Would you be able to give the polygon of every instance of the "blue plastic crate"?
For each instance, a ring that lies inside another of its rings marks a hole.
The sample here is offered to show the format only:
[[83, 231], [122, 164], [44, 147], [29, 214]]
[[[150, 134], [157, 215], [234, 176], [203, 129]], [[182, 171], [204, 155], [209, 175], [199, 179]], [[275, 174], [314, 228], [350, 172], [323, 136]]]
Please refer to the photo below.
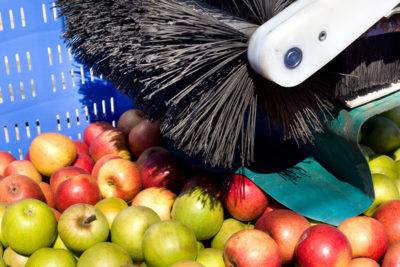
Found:
[[62, 31], [62, 19], [58, 17], [54, 2], [31, 0], [0, 0], [0, 146], [0, 150], [8, 151], [21, 160], [25, 155], [33, 138], [42, 132], [59, 132], [75, 140], [81, 140], [84, 128], [93, 121], [104, 120], [115, 124], [121, 114], [128, 109], [133, 107], [131, 100], [117, 92], [112, 85], [98, 77], [94, 76], [90, 70], [86, 70], [75, 60], [61, 37]]

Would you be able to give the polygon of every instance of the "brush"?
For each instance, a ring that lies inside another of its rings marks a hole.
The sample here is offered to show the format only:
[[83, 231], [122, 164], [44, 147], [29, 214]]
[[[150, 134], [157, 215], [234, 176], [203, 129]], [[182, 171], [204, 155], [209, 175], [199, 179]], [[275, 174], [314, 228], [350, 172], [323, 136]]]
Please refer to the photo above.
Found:
[[[282, 140], [291, 140], [298, 144], [313, 143], [313, 133], [322, 131], [324, 122], [333, 117], [335, 108], [340, 105], [338, 97], [359, 95], [363, 89], [372, 85], [386, 85], [400, 79], [398, 64], [399, 52], [389, 53], [381, 47], [395, 47], [399, 41], [399, 34], [381, 35], [359, 39], [324, 67], [296, 86], [284, 87], [255, 72], [247, 55], [250, 40], [256, 30], [296, 2], [292, 0], [142, 0], [125, 1], [59, 0], [55, 3], [60, 15], [64, 18], [64, 39], [77, 59], [97, 74], [112, 82], [116, 88], [133, 99], [134, 105], [145, 112], [151, 120], [160, 120], [162, 135], [172, 140], [175, 146], [189, 156], [198, 156], [208, 165], [229, 168], [245, 167], [254, 162], [255, 135], [257, 118], [264, 117], [271, 132], [277, 129], [283, 133]], [[373, 73], [378, 75], [370, 75], [369, 68], [373, 64]], [[383, 60], [387, 55], [391, 58], [390, 62]]]

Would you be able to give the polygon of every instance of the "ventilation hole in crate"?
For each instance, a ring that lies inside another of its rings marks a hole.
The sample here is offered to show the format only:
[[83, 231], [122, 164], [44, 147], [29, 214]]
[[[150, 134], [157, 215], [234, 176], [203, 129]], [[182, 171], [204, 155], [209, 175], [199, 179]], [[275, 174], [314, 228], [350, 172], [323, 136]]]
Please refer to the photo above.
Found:
[[62, 63], [62, 59], [61, 46], [59, 45], [57, 46], [59, 61], [59, 63]]
[[28, 65], [28, 69], [31, 71], [32, 70], [32, 66], [31, 61], [30, 52], [29, 51], [26, 53]]
[[36, 95], [35, 86], [34, 81], [32, 78], [30, 82], [31, 83], [32, 95], [32, 97], [35, 97]]
[[114, 107], [114, 97], [110, 97], [110, 108], [111, 114], [114, 114], [114, 110], [115, 112]]
[[58, 20], [57, 19], [57, 11], [55, 2], [52, 3], [53, 15], [54, 21]]
[[81, 79], [81, 83], [84, 84], [85, 84], [85, 78], [83, 66], [81, 66], [80, 69]]
[[20, 10], [21, 18], [21, 23], [22, 27], [25, 27], [26, 26], [26, 22], [25, 17], [24, 10], [21, 6]]
[[18, 155], [20, 160], [22, 160], [24, 157], [23, 153], [20, 147], [18, 150]]
[[21, 97], [23, 99], [25, 99], [25, 95], [23, 82], [21, 80], [20, 83]]
[[0, 11], [0, 31], [3, 31], [4, 30], [3, 25], [2, 16]]
[[47, 18], [46, 9], [46, 5], [44, 4], [42, 4], [42, 8], [43, 18], [44, 23], [47, 23]]
[[20, 58], [18, 52], [15, 56], [16, 61], [17, 65], [17, 71], [20, 72], [21, 72]]
[[47, 49], [49, 60], [49, 65], [52, 66], [53, 64], [51, 52], [51, 48], [49, 46]]
[[68, 57], [71, 62], [72, 60], [72, 55], [71, 50], [72, 49], [68, 48]]
[[58, 131], [61, 131], [61, 127], [60, 118], [59, 114], [56, 115], [57, 121], [57, 127]]
[[10, 24], [11, 29], [14, 29], [15, 28], [14, 19], [13, 13], [12, 10], [9, 10]]
[[53, 92], [56, 92], [56, 89], [55, 78], [53, 74], [51, 74], [51, 78], [52, 82]]
[[66, 89], [66, 85], [64, 72], [61, 72], [62, 85], [62, 89], [65, 90]]
[[9, 139], [8, 129], [7, 126], [4, 126], [4, 130], [5, 142], [8, 143], [9, 143], [10, 140]]
[[69, 112], [66, 112], [67, 126], [69, 128], [71, 128], [70, 119], [70, 117]]
[[111, 122], [112, 126], [117, 127], [116, 122], [115, 120], [111, 120], [113, 121]]
[[86, 122], [89, 122], [89, 115], [87, 106], [84, 107], [85, 112]]
[[12, 86], [12, 84], [9, 84], [9, 89], [10, 97], [10, 101], [13, 102], [14, 100], [14, 94]]
[[40, 135], [41, 133], [41, 129], [39, 120], [36, 120], [37, 135]]
[[29, 123], [27, 121], [26, 124], [26, 130], [27, 138], [30, 138], [31, 136]]
[[94, 69], [90, 68], [90, 79], [92, 83], [94, 80], [93, 70]]
[[76, 122], [78, 126], [80, 125], [79, 114], [79, 110], [77, 109], [75, 109], [76, 117]]
[[72, 68], [70, 73], [71, 73], [72, 82], [72, 86], [75, 87], [75, 80], [74, 71]]
[[4, 61], [6, 70], [6, 74], [9, 75], [10, 74], [10, 70], [8, 58], [7, 56], [4, 56]]
[[20, 137], [19, 128], [18, 124], [15, 124], [14, 126], [15, 132], [16, 140], [20, 140]]
[[3, 103], [3, 99], [1, 86], [0, 88], [0, 104]]
[[78, 140], [81, 141], [82, 141], [82, 137], [81, 133], [78, 133]]
[[103, 115], [105, 118], [106, 114], [106, 105], [105, 100], [102, 100], [102, 107]]
[[96, 121], [98, 119], [97, 104], [98, 103], [93, 103], [93, 113], [95, 117]]

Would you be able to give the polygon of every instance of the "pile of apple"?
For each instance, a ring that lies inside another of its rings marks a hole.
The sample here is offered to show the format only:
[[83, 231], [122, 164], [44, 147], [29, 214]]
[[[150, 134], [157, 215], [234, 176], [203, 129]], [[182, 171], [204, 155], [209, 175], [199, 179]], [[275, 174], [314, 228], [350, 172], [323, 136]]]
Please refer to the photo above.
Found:
[[281, 266], [400, 266], [400, 198], [389, 198], [374, 204], [372, 212], [346, 219], [338, 227], [311, 220], [285, 207], [274, 200], [243, 175], [212, 172], [200, 169], [175, 155], [167, 149], [160, 134], [160, 125], [145, 118], [140, 110], [132, 109], [121, 115], [116, 126], [104, 121], [94, 122], [87, 126], [81, 140], [74, 140], [55, 132], [43, 133], [34, 138], [24, 160], [18, 160], [7, 151], [0, 151], [0, 266], [37, 266], [41, 267], [52, 266], [142, 266], [155, 267], [204, 266], [209, 267], [238, 266], [242, 267]]

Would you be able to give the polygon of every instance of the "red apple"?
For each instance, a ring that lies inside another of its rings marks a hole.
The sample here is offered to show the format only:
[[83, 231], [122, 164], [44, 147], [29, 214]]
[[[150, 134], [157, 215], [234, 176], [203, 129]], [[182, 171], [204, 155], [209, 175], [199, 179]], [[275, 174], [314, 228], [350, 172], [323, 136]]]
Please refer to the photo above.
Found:
[[0, 182], [0, 203], [6, 203], [11, 204], [19, 200], [29, 198], [37, 199], [45, 202], [45, 197], [40, 187], [37, 182], [26, 176], [18, 174], [14, 174], [4, 178]]
[[377, 261], [374, 260], [370, 258], [365, 257], [362, 257], [358, 258], [354, 258], [352, 259], [347, 267], [380, 267], [380, 266]]
[[131, 129], [135, 126], [141, 121], [145, 119], [145, 115], [144, 114], [141, 110], [137, 109], [130, 109], [126, 111], [119, 117], [117, 124], [117, 128], [122, 130], [126, 136], [128, 136]]
[[135, 156], [139, 157], [142, 152], [149, 148], [154, 146], [158, 146], [161, 140], [160, 123], [159, 121], [152, 122], [147, 119], [145, 119], [136, 124], [130, 131], [128, 137], [128, 142], [130, 149]]
[[184, 162], [179, 158], [174, 156], [171, 152], [168, 151], [164, 152], [157, 152], [150, 155], [145, 162], [142, 167], [141, 172], [142, 182], [144, 188], [153, 187], [161, 187], [168, 188], [174, 191], [177, 187], [181, 187], [186, 175], [186, 166]]
[[4, 170], [4, 177], [14, 174], [19, 174], [24, 175], [30, 178], [35, 181], [40, 181], [42, 180], [42, 176], [31, 162], [27, 160], [14, 160], [8, 164]]
[[89, 146], [94, 138], [98, 136], [101, 133], [106, 130], [114, 128], [114, 127], [111, 123], [104, 121], [97, 121], [89, 124], [85, 129], [83, 133], [83, 141]]
[[44, 195], [45, 199], [45, 201], [49, 207], [54, 208], [55, 208], [55, 200], [54, 193], [51, 188], [51, 186], [47, 183], [43, 181], [39, 181], [37, 182], [41, 189]]
[[227, 241], [224, 247], [224, 258], [226, 266], [267, 266], [272, 267], [277, 266], [277, 267], [281, 266], [281, 255], [277, 243], [265, 232], [255, 229], [244, 229], [232, 235]]
[[73, 142], [67, 137], [59, 133], [53, 132], [46, 132], [48, 133], [43, 133], [35, 137], [32, 142], [29, 149], [30, 160], [38, 171], [43, 175], [48, 177], [56, 171], [73, 163], [76, 157], [76, 148]]
[[95, 163], [92, 170], [91, 174], [94, 179], [97, 180], [98, 172], [101, 167], [108, 161], [112, 159], [122, 159], [120, 156], [111, 154], [107, 154], [102, 157], [97, 161]]
[[385, 202], [379, 206], [375, 213], [373, 217], [379, 221], [384, 225], [389, 236], [389, 243], [392, 244], [396, 242], [400, 241], [400, 200], [391, 200], [386, 202]]
[[57, 222], [58, 222], [61, 215], [61, 213], [55, 208], [51, 208], [53, 212], [53, 213], [55, 216]]
[[342, 222], [338, 227], [339, 230], [343, 232], [349, 241], [351, 245], [352, 249], [352, 254], [353, 258], [358, 257], [367, 257], [378, 261], [386, 251], [389, 243], [389, 238], [386, 230], [383, 224], [377, 220], [373, 218], [365, 216], [355, 216], [347, 219]]
[[73, 163], [72, 166], [79, 167], [86, 170], [89, 173], [91, 173], [95, 163], [94, 162], [92, 158], [87, 154], [82, 153], [78, 153], [76, 159]]
[[114, 197], [120, 198], [126, 201], [126, 202], [130, 202], [135, 196], [142, 188], [142, 185], [139, 171], [135, 164], [131, 161], [126, 159], [112, 159], [103, 164], [103, 165], [99, 170], [97, 177], [97, 181], [101, 194], [103, 198]]
[[89, 153], [95, 162], [99, 160], [103, 156], [109, 154], [117, 155], [125, 159], [131, 160], [131, 155], [128, 149], [123, 132], [116, 128], [112, 128], [114, 129], [109, 129], [104, 131], [98, 135], [95, 139], [93, 139], [89, 147]]
[[78, 140], [72, 140], [72, 141], [75, 145], [77, 150], [77, 154], [80, 154], [81, 153], [89, 155], [89, 147], [85, 142]]
[[88, 174], [80, 174], [66, 180], [59, 185], [55, 193], [55, 200], [57, 209], [62, 213], [70, 206], [79, 203], [84, 203], [94, 205], [101, 199], [100, 191], [96, 181]]
[[279, 247], [282, 257], [282, 263], [286, 264], [294, 261], [294, 253], [296, 245], [300, 237], [305, 230], [310, 227], [309, 221], [303, 216], [291, 210], [287, 209], [275, 209], [275, 210], [265, 213], [260, 217], [257, 220], [254, 228], [268, 233], [277, 243]]
[[4, 170], [7, 165], [11, 162], [17, 160], [12, 154], [6, 151], [0, 151], [0, 175], [4, 176]]
[[350, 243], [344, 234], [334, 226], [323, 224], [319, 224], [310, 227], [302, 234], [296, 247], [295, 254], [298, 262], [300, 266], [307, 267], [321, 266], [328, 267], [332, 266], [337, 267], [347, 267], [352, 258], [352, 252]]
[[149, 148], [148, 148], [140, 154], [136, 161], [136, 164], [138, 167], [140, 171], [144, 163], [150, 155], [156, 152], [167, 151], [168, 151], [165, 147], [159, 146], [153, 146]]
[[25, 155], [24, 158], [26, 160], [30, 161], [30, 159], [29, 150], [28, 150]]
[[250, 221], [258, 218], [264, 212], [268, 205], [268, 199], [267, 194], [263, 191], [247, 177], [239, 174], [235, 174], [227, 177], [224, 181], [222, 187], [222, 200], [225, 207], [230, 214], [235, 218], [241, 221]]
[[61, 169], [53, 173], [50, 177], [49, 183], [53, 192], [55, 193], [59, 184], [60, 184], [64, 181], [70, 178], [80, 174], [89, 174], [86, 170], [79, 167], [72, 166], [68, 166]]
[[171, 219], [171, 210], [174, 202], [177, 197], [175, 193], [168, 189], [159, 187], [149, 187], [139, 192], [134, 198], [131, 204], [133, 206], [145, 206], [155, 211], [159, 216], [161, 220], [167, 220]]
[[216, 181], [216, 178], [210, 177], [211, 176], [199, 175], [194, 175], [196, 176], [189, 177], [185, 182], [181, 190], [181, 193], [190, 188], [194, 187], [199, 186], [206, 190], [208, 192], [218, 197], [220, 196], [221, 191], [220, 187]]
[[382, 267], [391, 267], [400, 266], [400, 241], [394, 243], [389, 246], [387, 251], [384, 256], [382, 262]]
[[262, 213], [264, 214], [268, 212], [272, 211], [276, 209], [288, 209], [288, 208], [274, 199], [273, 198], [269, 198], [268, 205], [264, 212]]

